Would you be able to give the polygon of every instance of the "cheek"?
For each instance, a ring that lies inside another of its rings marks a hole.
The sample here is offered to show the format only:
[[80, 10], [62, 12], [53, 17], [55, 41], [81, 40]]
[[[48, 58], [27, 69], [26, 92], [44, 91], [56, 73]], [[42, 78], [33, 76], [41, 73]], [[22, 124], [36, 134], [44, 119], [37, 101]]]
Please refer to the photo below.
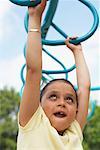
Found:
[[69, 107], [68, 111], [70, 115], [70, 116], [75, 117], [77, 112], [77, 111], [76, 107]]
[[41, 105], [43, 109], [47, 116], [49, 116], [53, 111], [53, 106], [54, 108], [53, 104], [46, 100], [42, 102], [41, 101]]

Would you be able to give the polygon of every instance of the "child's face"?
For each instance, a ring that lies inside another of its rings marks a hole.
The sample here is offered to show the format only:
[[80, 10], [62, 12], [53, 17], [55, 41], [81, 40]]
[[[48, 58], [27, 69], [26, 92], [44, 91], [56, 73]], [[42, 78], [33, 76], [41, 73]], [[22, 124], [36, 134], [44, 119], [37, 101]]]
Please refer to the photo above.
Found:
[[75, 120], [77, 109], [77, 105], [76, 94], [74, 90], [70, 84], [65, 83], [61, 81], [55, 81], [55, 82], [48, 86], [42, 98], [41, 104], [43, 109], [44, 109], [45, 113], [49, 119], [53, 127], [59, 132], [61, 132], [68, 128], [73, 121]]

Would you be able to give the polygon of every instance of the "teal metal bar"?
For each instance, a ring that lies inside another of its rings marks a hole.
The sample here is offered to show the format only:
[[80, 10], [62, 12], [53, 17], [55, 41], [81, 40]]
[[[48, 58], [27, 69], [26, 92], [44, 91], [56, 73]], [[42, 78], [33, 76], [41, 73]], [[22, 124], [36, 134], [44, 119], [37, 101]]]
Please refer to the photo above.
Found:
[[49, 2], [49, 6], [47, 12], [45, 16], [41, 30], [42, 32], [42, 39], [45, 39], [48, 31], [51, 25], [53, 19], [56, 12], [59, 1], [60, 0], [50, 0]]
[[[44, 19], [43, 24], [41, 28], [42, 33], [42, 37], [43, 39], [46, 38], [47, 33], [50, 27], [55, 13], [57, 8], [58, 2], [58, 0], [50, 0], [49, 2], [49, 6], [46, 14]], [[29, 17], [28, 12], [27, 12], [24, 19], [24, 24], [26, 32], [28, 32], [28, 23]]]
[[[45, 45], [55, 46], [60, 45], [65, 45], [65, 40], [47, 40], [45, 39], [50, 26], [52, 25], [60, 34], [64, 36], [65, 39], [68, 35], [66, 35], [60, 28], [59, 29], [57, 25], [52, 22], [53, 18], [57, 8], [58, 2], [58, 0], [50, 0], [48, 10], [46, 14], [45, 18], [43, 22], [43, 24], [41, 28], [42, 34], [42, 43]], [[81, 2], [88, 7], [91, 12], [93, 16], [94, 20], [92, 27], [88, 33], [81, 37], [78, 37], [78, 38], [74, 40], [70, 40], [71, 43], [76, 44], [77, 44], [86, 40], [92, 36], [96, 30], [99, 24], [99, 17], [97, 12], [95, 8], [89, 1], [85, 0], [77, 0]], [[25, 19], [25, 28], [28, 33], [28, 12]]]
[[54, 26], [54, 29], [60, 33], [64, 38], [67, 38], [69, 36], [65, 34], [65, 32], [60, 29], [57, 25], [52, 22], [51, 25], [53, 28]]
[[26, 66], [26, 65], [25, 63], [22, 67], [21, 72], [20, 76], [21, 74], [21, 78], [23, 85], [25, 84], [25, 80], [23, 74], [25, 73], [23, 73]]
[[[77, 44], [86, 40], [92, 36], [96, 30], [99, 24], [99, 17], [97, 12], [95, 8], [89, 1], [85, 0], [77, 0], [81, 2], [88, 7], [91, 12], [93, 16], [94, 20], [92, 27], [88, 33], [81, 37], [78, 37], [78, 38], [74, 40], [70, 40], [71, 43], [76, 44]], [[43, 44], [46, 45], [56, 46], [59, 45], [65, 45], [65, 40], [55, 40], [55, 41], [43, 39]]]
[[96, 87], [91, 87], [91, 91], [96, 91], [100, 90], [100, 86], [94, 86]]
[[43, 73], [48, 74], [63, 74], [68, 73], [75, 69], [76, 66], [74, 64], [71, 68], [64, 70], [57, 70], [59, 71], [55, 70], [57, 71], [51, 70], [43, 70]]
[[[43, 48], [43, 51], [54, 60], [62, 66], [64, 70], [67, 70], [65, 66], [55, 57], [52, 55], [47, 51]], [[67, 80], [68, 78], [68, 73], [65, 73], [66, 77]], [[44, 71], [43, 73], [45, 73]]]
[[96, 105], [96, 101], [91, 101], [90, 104], [90, 112], [87, 117], [87, 120], [90, 121], [93, 116], [95, 112]]
[[41, 4], [41, 0], [34, 0], [36, 1], [28, 0], [10, 0], [11, 2], [17, 5], [24, 6], [30, 6], [34, 7], [38, 5], [40, 2]]

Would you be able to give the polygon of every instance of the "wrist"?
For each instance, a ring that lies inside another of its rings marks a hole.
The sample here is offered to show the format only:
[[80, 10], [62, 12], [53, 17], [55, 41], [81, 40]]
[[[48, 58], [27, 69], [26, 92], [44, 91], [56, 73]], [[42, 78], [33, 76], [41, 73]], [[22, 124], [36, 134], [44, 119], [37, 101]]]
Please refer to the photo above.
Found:
[[30, 28], [29, 27], [28, 32], [37, 32], [41, 34], [41, 31], [39, 29], [35, 28]]
[[29, 29], [34, 28], [36, 28], [40, 30], [41, 28], [41, 23], [40, 19], [34, 18], [33, 17], [31, 18], [30, 16], [29, 21]]
[[33, 21], [33, 20], [41, 23], [41, 17], [35, 14], [33, 15], [29, 15], [29, 20]]
[[77, 49], [73, 50], [73, 52], [74, 56], [79, 55], [83, 53], [81, 48], [79, 49]]

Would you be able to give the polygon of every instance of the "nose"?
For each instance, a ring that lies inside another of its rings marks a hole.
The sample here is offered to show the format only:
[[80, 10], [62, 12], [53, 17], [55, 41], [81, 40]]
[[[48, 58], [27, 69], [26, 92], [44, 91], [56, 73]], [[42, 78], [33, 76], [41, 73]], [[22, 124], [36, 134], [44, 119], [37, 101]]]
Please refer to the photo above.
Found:
[[57, 106], [61, 107], [65, 107], [65, 102], [63, 98], [61, 98], [61, 100], [60, 98]]

